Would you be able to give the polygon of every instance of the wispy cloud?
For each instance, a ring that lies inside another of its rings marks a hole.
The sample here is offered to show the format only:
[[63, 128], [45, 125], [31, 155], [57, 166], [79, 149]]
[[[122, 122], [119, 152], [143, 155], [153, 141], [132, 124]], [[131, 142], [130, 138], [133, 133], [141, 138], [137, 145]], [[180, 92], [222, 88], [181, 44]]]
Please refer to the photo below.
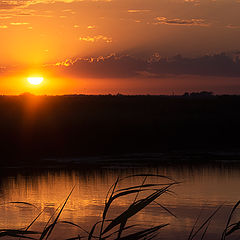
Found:
[[206, 26], [210, 25], [203, 19], [200, 18], [196, 19], [198, 18], [190, 19], [181, 19], [179, 18], [169, 19], [165, 17], [157, 17], [155, 18], [156, 22], [153, 24], [159, 24], [176, 25], [191, 25]]
[[70, 12], [70, 13], [74, 11], [71, 9], [63, 9], [62, 12]]
[[151, 12], [151, 10], [145, 9], [130, 9], [126, 12], [131, 13], [144, 13]]
[[30, 10], [24, 9], [24, 12], [23, 9], [12, 9], [4, 13], [1, 13], [0, 16], [0, 20], [6, 20], [16, 18], [20, 19], [18, 18], [21, 17], [42, 17], [49, 18], [53, 17], [52, 15], [48, 15], [44, 14], [36, 13], [35, 10]]
[[81, 41], [92, 42], [92, 43], [100, 40], [106, 42], [106, 43], [110, 43], [112, 42], [112, 38], [111, 37], [107, 37], [102, 35], [98, 35], [96, 36], [92, 36], [80, 37], [79, 40]]
[[[199, 3], [200, 5], [200, 0], [184, 0], [184, 2], [189, 3], [193, 3], [198, 5]], [[213, 0], [213, 1], [214, 1], [215, 0]]]
[[95, 29], [97, 27], [94, 25], [90, 25], [86, 28], [91, 29]]
[[28, 25], [31, 23], [23, 22], [11, 22], [10, 25], [19, 26], [24, 25]]
[[10, 16], [0, 16], [1, 21], [2, 20], [9, 19], [13, 18]]
[[9, 27], [6, 25], [0, 25], [0, 29], [5, 29]]
[[234, 25], [230, 24], [230, 25], [225, 26], [230, 29], [240, 29], [240, 25]]
[[63, 66], [67, 67], [72, 65], [77, 61], [79, 60], [77, 59], [65, 59], [67, 60], [60, 62], [58, 62], [54, 65], [59, 66]]
[[25, 5], [25, 1], [22, 2], [6, 0], [7, 1], [1, 1], [0, 4], [0, 9], [3, 10], [8, 10], [13, 9], [18, 7], [23, 6]]
[[[42, 3], [46, 4], [50, 3], [63, 2], [65, 3], [80, 2], [78, 1], [83, 2], [83, 1], [90, 2], [112, 2], [112, 0], [20, 0], [22, 1], [14, 0], [2, 0], [4, 1], [0, 1], [0, 10], [6, 9], [5, 10], [17, 9], [27, 7], [31, 5]], [[67, 8], [66, 10], [68, 10]]]

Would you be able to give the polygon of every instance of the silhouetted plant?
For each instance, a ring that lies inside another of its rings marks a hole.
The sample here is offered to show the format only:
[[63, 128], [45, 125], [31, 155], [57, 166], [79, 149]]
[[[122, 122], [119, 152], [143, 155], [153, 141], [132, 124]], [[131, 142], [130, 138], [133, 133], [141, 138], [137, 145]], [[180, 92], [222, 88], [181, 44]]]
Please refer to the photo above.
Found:
[[[127, 226], [128, 220], [149, 205], [154, 202], [170, 214], [175, 215], [168, 209], [164, 206], [156, 202], [159, 197], [167, 192], [171, 192], [170, 188], [178, 183], [170, 178], [162, 175], [144, 174], [140, 174], [138, 175], [133, 175], [122, 178], [118, 178], [114, 184], [110, 188], [106, 196], [104, 208], [101, 221], [96, 222], [92, 227], [90, 231], [85, 230], [80, 226], [72, 222], [66, 221], [59, 221], [59, 218], [74, 189], [74, 187], [71, 191], [62, 205], [57, 208], [41, 232], [37, 231], [29, 231], [30, 228], [36, 221], [39, 218], [43, 211], [40, 212], [28, 226], [24, 229], [17, 230], [13, 229], [0, 229], [0, 238], [8, 236], [23, 239], [32, 239], [47, 240], [51, 235], [56, 225], [62, 223], [71, 225], [78, 228], [82, 231], [78, 236], [68, 239], [75, 240], [84, 238], [89, 240], [94, 239], [103, 240], [107, 239], [132, 240], [144, 239], [149, 240], [156, 236], [160, 229], [168, 225], [166, 223], [138, 231], [134, 230], [138, 225], [136, 224]], [[108, 219], [109, 211], [113, 202], [122, 197], [131, 195], [135, 195], [132, 203], [122, 212], [118, 214], [118, 216], [113, 219]], [[137, 177], [145, 177], [141, 185], [135, 185], [120, 189], [118, 185], [121, 182], [127, 179]], [[157, 183], [145, 184], [146, 180], [150, 177], [161, 178], [169, 181], [167, 183]], [[12, 203], [29, 205], [37, 207], [27, 202], [14, 202]], [[145, 195], [140, 197], [140, 193], [145, 193]], [[131, 233], [126, 231], [131, 229]]]
[[[80, 232], [78, 236], [66, 239], [64, 240], [73, 240], [86, 239], [90, 240], [94, 239], [101, 240], [147, 240], [156, 239], [160, 229], [166, 227], [169, 223], [164, 223], [156, 226], [140, 230], [136, 230], [137, 224], [131, 225], [127, 225], [130, 218], [134, 216], [152, 203], [155, 203], [167, 212], [173, 216], [176, 217], [169, 209], [155, 201], [164, 194], [173, 192], [169, 189], [179, 183], [166, 176], [149, 174], [140, 174], [138, 175], [133, 175], [122, 178], [117, 178], [116, 182], [111, 186], [106, 196], [105, 203], [102, 215], [101, 220], [96, 222], [89, 231], [86, 230], [77, 224], [69, 221], [60, 221], [59, 218], [71, 195], [74, 189], [74, 186], [64, 202], [57, 208], [48, 221], [42, 231], [33, 231], [29, 230], [44, 211], [40, 211], [38, 215], [33, 220], [25, 229], [0, 229], [0, 238], [11, 237], [21, 239], [45, 240], [49, 239], [54, 229], [57, 224], [67, 224], [79, 228]], [[199, 234], [201, 240], [205, 238], [208, 228], [215, 214], [219, 211], [222, 206], [221, 204], [209, 217], [207, 217], [200, 226], [197, 227], [198, 222], [200, 217], [197, 218], [189, 234], [188, 240], [195, 240]], [[127, 209], [121, 212], [113, 219], [109, 218], [109, 211], [114, 201], [122, 197], [132, 195], [134, 199], [132, 203], [128, 205]], [[233, 208], [228, 218], [225, 229], [223, 231], [221, 240], [226, 240], [233, 233], [240, 229], [240, 221], [233, 223], [231, 223], [234, 213], [240, 204], [239, 200]], [[129, 178], [133, 178], [135, 177], [144, 177], [142, 184], [138, 185], [130, 186], [126, 188], [119, 188], [119, 183]], [[148, 177], [162, 178], [168, 180], [168, 183], [157, 183], [145, 184]], [[28, 205], [37, 208], [35, 205], [25, 202], [10, 202], [8, 203]], [[146, 194], [140, 197], [141, 192], [142, 193]]]

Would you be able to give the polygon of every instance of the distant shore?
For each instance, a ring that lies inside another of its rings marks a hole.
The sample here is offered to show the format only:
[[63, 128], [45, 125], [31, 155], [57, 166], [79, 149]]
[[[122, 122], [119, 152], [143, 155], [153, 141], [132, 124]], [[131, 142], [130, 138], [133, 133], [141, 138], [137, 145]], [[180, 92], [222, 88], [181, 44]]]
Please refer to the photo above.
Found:
[[16, 159], [16, 161], [12, 160], [8, 161], [5, 165], [2, 161], [0, 167], [7, 168], [75, 168], [94, 168], [98, 167], [103, 168], [123, 168], [155, 166], [164, 165], [162, 166], [187, 165], [222, 165], [233, 165], [240, 166], [240, 152], [233, 151], [223, 152], [219, 151], [213, 152], [204, 152], [174, 151], [176, 152], [154, 153], [138, 153], [115, 155], [92, 156], [76, 157], [72, 158], [68, 157], [64, 158], [50, 158], [38, 159], [38, 161], [35, 159], [22, 160]]
[[[148, 157], [151, 162], [162, 161], [202, 161], [214, 159], [237, 161], [239, 157], [240, 147], [239, 137], [240, 133], [240, 96], [230, 96], [226, 95], [216, 96], [204, 91], [199, 93], [185, 94], [181, 96], [131, 96], [119, 95], [91, 96], [81, 95], [59, 96], [34, 96], [30, 95], [14, 96], [0, 96], [0, 151], [1, 155], [0, 166], [6, 166], [18, 163], [31, 163], [37, 165], [45, 159], [49, 161], [62, 162], [58, 159], [64, 159], [64, 163], [69, 159], [92, 159], [91, 162], [98, 158], [120, 158], [127, 159], [129, 155], [135, 161], [142, 159], [147, 162]], [[78, 161], [68, 160], [76, 165]]]

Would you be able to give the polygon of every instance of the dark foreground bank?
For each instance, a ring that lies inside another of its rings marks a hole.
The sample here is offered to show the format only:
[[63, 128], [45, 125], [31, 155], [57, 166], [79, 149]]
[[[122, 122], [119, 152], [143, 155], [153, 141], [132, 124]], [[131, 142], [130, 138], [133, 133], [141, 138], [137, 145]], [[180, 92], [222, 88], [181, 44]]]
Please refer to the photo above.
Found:
[[204, 96], [198, 95], [188, 96], [124, 96], [120, 95], [114, 96], [110, 95], [104, 96], [43, 96], [39, 97], [28, 95], [12, 97], [0, 96], [0, 141], [1, 163], [6, 163], [11, 159], [15, 161], [19, 159], [67, 158], [90, 156], [113, 155], [136, 153], [150, 153], [187, 151], [196, 152], [219, 152], [237, 152], [240, 147], [239, 135], [240, 131], [240, 96]]

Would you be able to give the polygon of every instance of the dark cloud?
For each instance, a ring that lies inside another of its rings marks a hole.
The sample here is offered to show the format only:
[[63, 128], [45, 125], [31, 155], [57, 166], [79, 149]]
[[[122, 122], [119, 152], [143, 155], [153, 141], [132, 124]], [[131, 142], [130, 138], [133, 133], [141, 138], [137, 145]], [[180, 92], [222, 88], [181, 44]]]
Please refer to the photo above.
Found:
[[180, 55], [176, 56], [170, 60], [164, 59], [154, 62], [154, 61], [150, 63], [149, 68], [149, 72], [159, 74], [167, 73], [180, 75], [186, 74], [197, 75], [212, 76], [235, 77], [240, 76], [240, 60], [238, 56], [234, 58], [225, 54], [224, 52], [220, 54], [210, 55], [206, 55], [201, 57], [195, 58], [185, 58]]
[[147, 62], [128, 56], [121, 56], [111, 55], [106, 57], [91, 58], [85, 59], [78, 59], [74, 61], [70, 61], [68, 60], [62, 63], [58, 63], [58, 69], [66, 71], [66, 72], [75, 74], [86, 77], [113, 78], [120, 77], [118, 78], [133, 77], [138, 75], [137, 71], [141, 71], [147, 67]]
[[228, 55], [222, 52], [221, 54], [209, 55], [193, 58], [187, 58], [180, 55], [170, 58], [162, 58], [156, 54], [151, 58], [146, 60], [129, 56], [119, 56], [113, 55], [106, 57], [83, 59], [77, 59], [73, 61], [69, 60], [58, 64], [54, 68], [72, 75], [76, 75], [80, 77], [109, 78], [114, 78], [145, 77], [160, 77], [170, 75], [190, 75], [209, 76], [232, 77], [240, 77], [240, 57], [235, 54], [233, 55]]

